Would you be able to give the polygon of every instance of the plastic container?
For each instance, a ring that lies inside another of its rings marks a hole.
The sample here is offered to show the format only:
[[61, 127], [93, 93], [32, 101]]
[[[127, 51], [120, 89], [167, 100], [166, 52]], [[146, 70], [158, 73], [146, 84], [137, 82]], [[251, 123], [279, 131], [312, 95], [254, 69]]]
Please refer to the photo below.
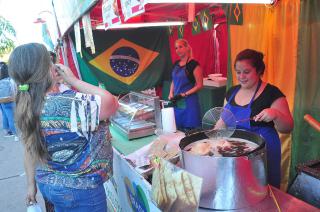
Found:
[[30, 205], [27, 207], [27, 212], [42, 212], [41, 206], [37, 203]]

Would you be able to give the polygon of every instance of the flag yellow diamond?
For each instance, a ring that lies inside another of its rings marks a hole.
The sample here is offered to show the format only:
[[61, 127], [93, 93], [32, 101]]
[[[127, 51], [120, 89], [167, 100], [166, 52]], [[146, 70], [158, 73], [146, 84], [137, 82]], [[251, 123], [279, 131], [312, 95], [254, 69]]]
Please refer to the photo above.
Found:
[[144, 72], [147, 68], [155, 59], [159, 54], [159, 52], [153, 51], [136, 44], [125, 39], [120, 39], [120, 40], [93, 59], [89, 63], [103, 72], [116, 79], [128, 85], [132, 84], [137, 78], [140, 74]]

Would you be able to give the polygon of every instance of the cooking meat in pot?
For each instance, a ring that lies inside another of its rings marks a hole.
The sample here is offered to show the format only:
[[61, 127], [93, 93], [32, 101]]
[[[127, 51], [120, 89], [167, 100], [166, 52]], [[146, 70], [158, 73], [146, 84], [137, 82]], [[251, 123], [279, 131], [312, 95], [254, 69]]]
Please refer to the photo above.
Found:
[[258, 147], [258, 145], [257, 144], [244, 139], [234, 138], [227, 138], [222, 139], [206, 139], [198, 141], [189, 145], [185, 148], [185, 150], [197, 155], [207, 156], [234, 157], [239, 156], [252, 151]]
[[193, 146], [190, 150], [190, 152], [191, 152], [198, 155], [208, 155], [210, 153], [211, 149], [211, 144], [208, 142], [200, 142], [202, 143], [197, 143], [194, 145]]

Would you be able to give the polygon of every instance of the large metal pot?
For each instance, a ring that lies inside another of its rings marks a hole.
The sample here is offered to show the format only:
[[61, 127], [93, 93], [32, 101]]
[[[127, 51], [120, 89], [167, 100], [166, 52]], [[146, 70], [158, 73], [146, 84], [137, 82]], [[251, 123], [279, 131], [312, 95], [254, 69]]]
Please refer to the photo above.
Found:
[[185, 137], [181, 140], [179, 145], [182, 151], [181, 156], [182, 167], [187, 171], [197, 176], [201, 177], [203, 181], [200, 199], [200, 207], [222, 210], [227, 210], [245, 208], [261, 201], [267, 194], [266, 159], [265, 142], [263, 138], [256, 134], [242, 130], [236, 130], [231, 137], [244, 139], [255, 143], [259, 145], [255, 150], [237, 157], [226, 157], [204, 156], [196, 155], [184, 150], [186, 146], [194, 142], [208, 138], [203, 132], [196, 133]]

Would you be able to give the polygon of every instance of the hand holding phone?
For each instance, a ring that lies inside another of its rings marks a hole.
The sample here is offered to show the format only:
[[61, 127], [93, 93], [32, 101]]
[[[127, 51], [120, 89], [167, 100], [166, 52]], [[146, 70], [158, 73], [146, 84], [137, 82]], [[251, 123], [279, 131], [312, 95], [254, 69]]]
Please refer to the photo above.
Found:
[[61, 64], [55, 64], [55, 67], [58, 74], [63, 80], [69, 84], [74, 80], [77, 79], [73, 73], [70, 69], [70, 68]]

